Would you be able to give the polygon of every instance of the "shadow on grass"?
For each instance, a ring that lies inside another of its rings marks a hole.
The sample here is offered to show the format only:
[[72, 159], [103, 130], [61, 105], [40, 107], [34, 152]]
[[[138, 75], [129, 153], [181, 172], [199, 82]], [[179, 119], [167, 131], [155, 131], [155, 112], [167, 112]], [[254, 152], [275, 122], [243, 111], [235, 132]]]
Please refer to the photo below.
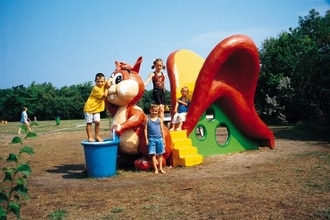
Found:
[[[51, 173], [63, 173], [62, 178], [67, 179], [82, 179], [89, 178], [87, 171], [85, 168], [85, 164], [61, 164], [63, 165], [55, 166], [54, 169], [49, 169], [45, 170], [46, 172]], [[124, 171], [136, 171], [135, 167], [134, 166], [134, 161], [131, 160], [136, 157], [132, 156], [130, 157], [119, 158], [117, 162], [116, 169], [120, 169]]]
[[329, 128], [310, 127], [296, 126], [273, 126], [275, 127], [270, 127], [274, 134], [275, 138], [287, 139], [291, 140], [310, 141], [319, 141], [328, 143], [330, 142], [329, 129]]
[[66, 179], [81, 179], [88, 178], [87, 172], [86, 172], [84, 164], [62, 164], [64, 165], [55, 166], [55, 168], [46, 170], [46, 172], [51, 173], [62, 173], [65, 175], [61, 176]]

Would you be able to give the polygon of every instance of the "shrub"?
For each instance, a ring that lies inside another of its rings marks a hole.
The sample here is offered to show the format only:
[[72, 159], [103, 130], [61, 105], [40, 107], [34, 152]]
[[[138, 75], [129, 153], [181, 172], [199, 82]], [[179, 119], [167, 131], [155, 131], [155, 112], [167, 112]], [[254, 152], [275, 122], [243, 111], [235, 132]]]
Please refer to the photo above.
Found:
[[[9, 213], [13, 213], [17, 219], [20, 219], [20, 209], [23, 202], [29, 198], [28, 189], [27, 185], [28, 179], [32, 171], [30, 165], [26, 162], [21, 159], [22, 154], [26, 154], [30, 155], [34, 154], [32, 147], [23, 145], [23, 138], [16, 136], [12, 139], [11, 144], [19, 144], [22, 146], [17, 153], [9, 153], [8, 157], [6, 160], [5, 165], [1, 170], [0, 177], [4, 177], [0, 183], [0, 220], [4, 220], [7, 219]], [[25, 139], [35, 137], [37, 136], [36, 133], [30, 132], [26, 134]], [[1, 161], [4, 158], [0, 158]]]

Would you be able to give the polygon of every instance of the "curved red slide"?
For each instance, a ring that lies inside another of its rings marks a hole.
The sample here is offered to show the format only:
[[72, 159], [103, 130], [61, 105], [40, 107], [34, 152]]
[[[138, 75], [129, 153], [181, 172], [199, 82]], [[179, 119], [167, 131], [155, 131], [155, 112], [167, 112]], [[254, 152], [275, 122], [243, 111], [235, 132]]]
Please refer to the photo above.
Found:
[[233, 35], [220, 42], [210, 53], [206, 59], [200, 71], [196, 81], [189, 112], [188, 113], [183, 128], [187, 130], [188, 135], [190, 134], [198, 122], [202, 114], [213, 104], [217, 104], [232, 121], [237, 128], [246, 136], [251, 139], [257, 141], [260, 146], [267, 146], [271, 148], [275, 148], [274, 137], [272, 132], [260, 118], [257, 113], [254, 104], [254, 98], [260, 67], [258, 51], [255, 45], [251, 39], [244, 35]]

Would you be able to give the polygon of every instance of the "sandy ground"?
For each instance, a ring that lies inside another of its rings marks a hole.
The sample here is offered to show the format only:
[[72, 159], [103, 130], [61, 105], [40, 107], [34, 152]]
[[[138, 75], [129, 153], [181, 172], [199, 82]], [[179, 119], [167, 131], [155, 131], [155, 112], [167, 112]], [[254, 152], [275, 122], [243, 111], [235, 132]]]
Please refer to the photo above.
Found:
[[[263, 148], [256, 150], [232, 154], [205, 157], [203, 164], [191, 167], [166, 168], [166, 174], [160, 174], [156, 175], [151, 172], [117, 169], [118, 174], [114, 177], [101, 179], [86, 178], [84, 153], [80, 142], [85, 138], [85, 134], [81, 132], [57, 132], [40, 133], [37, 139], [27, 139], [24, 143], [33, 147], [35, 155], [21, 158], [30, 161], [33, 173], [28, 182], [31, 199], [22, 207], [22, 219], [50, 219], [51, 214], [55, 215], [60, 210], [65, 211], [66, 215], [65, 219], [144, 219], [148, 218], [157, 219], [328, 219], [330, 215], [330, 145], [326, 142], [315, 140], [299, 140], [278, 134], [275, 141], [276, 145], [275, 149]], [[8, 144], [8, 136], [2, 135], [0, 139], [1, 149], [0, 156], [5, 158], [9, 151], [13, 151], [13, 146]], [[103, 135], [108, 134], [105, 130]]]

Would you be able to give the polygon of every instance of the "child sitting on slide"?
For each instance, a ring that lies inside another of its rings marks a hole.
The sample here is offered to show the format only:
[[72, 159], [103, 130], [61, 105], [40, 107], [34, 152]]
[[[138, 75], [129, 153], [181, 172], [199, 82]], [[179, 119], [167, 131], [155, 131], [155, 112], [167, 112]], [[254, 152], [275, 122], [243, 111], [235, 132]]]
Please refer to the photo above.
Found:
[[184, 86], [181, 90], [181, 97], [177, 99], [174, 110], [173, 111], [174, 117], [173, 115], [172, 124], [170, 130], [170, 131], [177, 130], [182, 130], [182, 126], [184, 121], [186, 120], [186, 115], [189, 109], [190, 101], [188, 97], [187, 96], [189, 93], [189, 88], [186, 86]]

